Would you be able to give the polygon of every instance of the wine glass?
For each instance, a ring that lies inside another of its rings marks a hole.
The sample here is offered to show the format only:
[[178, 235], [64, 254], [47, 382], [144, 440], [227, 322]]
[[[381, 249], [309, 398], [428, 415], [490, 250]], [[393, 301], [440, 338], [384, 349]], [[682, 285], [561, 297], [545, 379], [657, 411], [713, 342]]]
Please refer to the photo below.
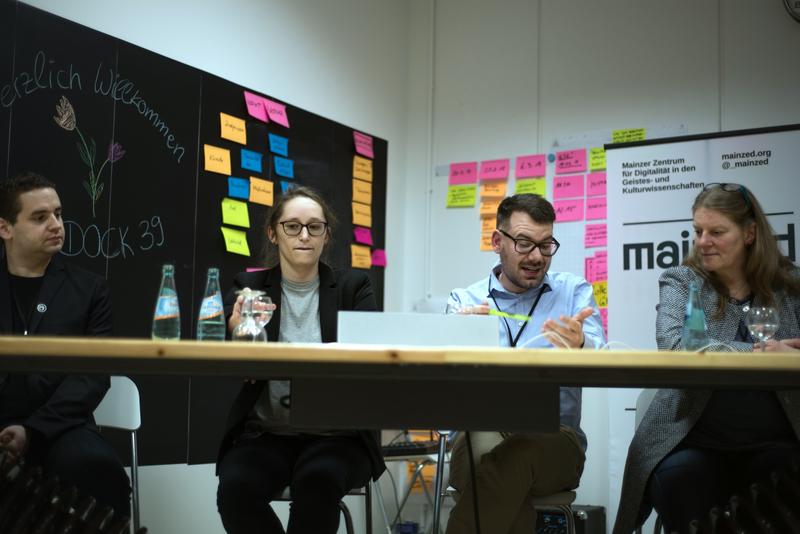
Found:
[[253, 303], [253, 315], [258, 325], [263, 329], [270, 321], [276, 308], [269, 296], [261, 292], [261, 294], [257, 295]]
[[260, 341], [267, 342], [267, 337], [266, 332], [262, 325], [256, 320], [256, 316], [254, 312], [256, 302], [259, 297], [264, 295], [263, 291], [249, 289], [248, 287], [236, 292], [243, 297], [241, 308], [241, 320], [232, 333], [232, 339], [235, 341]]
[[779, 314], [775, 308], [763, 306], [756, 306], [750, 308], [745, 318], [745, 323], [752, 337], [759, 341], [762, 353], [765, 349], [765, 342], [773, 336], [778, 330], [780, 323]]

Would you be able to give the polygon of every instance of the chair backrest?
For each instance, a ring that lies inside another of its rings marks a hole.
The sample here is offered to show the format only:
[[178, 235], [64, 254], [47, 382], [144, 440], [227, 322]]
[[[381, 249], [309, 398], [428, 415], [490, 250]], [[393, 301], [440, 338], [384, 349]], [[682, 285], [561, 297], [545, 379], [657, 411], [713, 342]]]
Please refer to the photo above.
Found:
[[635, 428], [637, 430], [646, 413], [654, 397], [658, 390], [656, 389], [643, 389], [637, 398], [636, 404], [635, 421]]
[[141, 425], [140, 402], [139, 392], [135, 383], [129, 378], [125, 376], [111, 376], [111, 385], [104, 398], [94, 412], [94, 416], [97, 426], [122, 429], [135, 432]]

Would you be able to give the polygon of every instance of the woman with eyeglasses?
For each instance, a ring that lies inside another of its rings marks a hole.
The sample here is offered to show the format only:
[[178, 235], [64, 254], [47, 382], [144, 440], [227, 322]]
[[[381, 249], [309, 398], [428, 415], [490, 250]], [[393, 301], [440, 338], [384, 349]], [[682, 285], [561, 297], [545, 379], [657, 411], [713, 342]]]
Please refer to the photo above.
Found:
[[[726, 507], [732, 494], [749, 495], [749, 485], [758, 481], [767, 482], [772, 471], [787, 471], [792, 462], [800, 460], [800, 392], [760, 390], [663, 390], [658, 391], [636, 432], [628, 453], [619, 510], [613, 533], [631, 533], [655, 509], [663, 521], [666, 532], [688, 532], [690, 520], [696, 519], [707, 525], [711, 507]], [[743, 320], [750, 306], [773, 306], [780, 312], [780, 328], [766, 350], [795, 350], [800, 336], [800, 270], [782, 254], [762, 208], [750, 190], [738, 184], [709, 184], [696, 198], [692, 207], [695, 243], [692, 251], [680, 267], [666, 269], [660, 278], [660, 300], [657, 310], [656, 336], [659, 350], [680, 350], [683, 324], [690, 283], [697, 284], [707, 320], [710, 350], [752, 352], [755, 344]], [[744, 358], [759, 358], [758, 352]]]
[[[269, 504], [289, 486], [292, 500], [287, 531], [293, 534], [335, 534], [339, 523], [339, 502], [351, 489], [365, 486], [371, 478], [377, 480], [384, 468], [377, 431], [296, 428], [290, 425], [291, 385], [288, 380], [248, 380], [244, 384], [230, 412], [217, 463], [219, 480], [217, 505], [227, 533], [284, 533], [282, 525]], [[336, 341], [338, 310], [375, 311], [376, 303], [368, 277], [364, 272], [334, 270], [320, 260], [331, 238], [334, 215], [321, 197], [306, 187], [297, 187], [284, 194], [275, 205], [266, 225], [269, 270], [237, 274], [226, 302], [229, 333], [241, 322], [241, 297], [236, 298], [236, 291], [246, 287], [265, 291], [277, 307], [267, 327], [268, 341], [315, 343]]]

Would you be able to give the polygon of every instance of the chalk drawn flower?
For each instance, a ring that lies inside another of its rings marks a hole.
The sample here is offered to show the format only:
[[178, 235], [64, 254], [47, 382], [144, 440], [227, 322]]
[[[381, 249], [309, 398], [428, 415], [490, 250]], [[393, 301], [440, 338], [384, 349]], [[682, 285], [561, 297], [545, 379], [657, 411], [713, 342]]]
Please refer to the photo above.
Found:
[[56, 105], [56, 110], [57, 114], [53, 118], [58, 125], [64, 129], [70, 131], [74, 130], [76, 127], [76, 118], [74, 110], [71, 104], [65, 96], [62, 96], [59, 104]]
[[107, 158], [111, 163], [115, 163], [121, 159], [125, 155], [125, 151], [122, 146], [122, 145], [116, 142], [113, 142], [109, 145]]

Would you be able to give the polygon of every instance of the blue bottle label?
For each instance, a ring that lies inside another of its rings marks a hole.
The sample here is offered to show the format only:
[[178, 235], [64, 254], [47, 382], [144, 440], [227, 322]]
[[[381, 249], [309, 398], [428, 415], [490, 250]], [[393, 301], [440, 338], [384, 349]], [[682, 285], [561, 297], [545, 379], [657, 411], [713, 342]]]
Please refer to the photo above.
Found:
[[200, 321], [211, 319], [223, 315], [224, 312], [222, 299], [220, 293], [217, 293], [211, 296], [207, 297], [202, 300], [199, 316]]
[[159, 296], [156, 307], [154, 319], [158, 320], [174, 318], [179, 317], [179, 310], [178, 299], [176, 295], [169, 295], [165, 296]]

